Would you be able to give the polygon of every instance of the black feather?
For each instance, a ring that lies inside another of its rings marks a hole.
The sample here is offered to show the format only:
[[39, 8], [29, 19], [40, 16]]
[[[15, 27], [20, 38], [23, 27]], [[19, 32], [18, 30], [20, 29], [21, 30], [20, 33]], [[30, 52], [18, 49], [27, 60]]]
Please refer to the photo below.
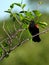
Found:
[[[36, 22], [32, 21], [31, 22], [29, 25], [29, 30], [32, 36], [38, 34], [39, 32], [39, 27], [38, 29], [35, 25], [35, 23]], [[31, 39], [35, 42], [40, 42], [41, 40], [39, 36], [39, 35], [36, 36]]]

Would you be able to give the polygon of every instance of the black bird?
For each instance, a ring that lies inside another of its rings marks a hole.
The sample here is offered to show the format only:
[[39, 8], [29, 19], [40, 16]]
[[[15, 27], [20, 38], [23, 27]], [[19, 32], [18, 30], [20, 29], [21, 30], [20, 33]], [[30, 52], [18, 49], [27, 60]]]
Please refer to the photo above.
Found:
[[[32, 36], [37, 34], [39, 33], [39, 29], [37, 25], [36, 25], [34, 21], [31, 21], [29, 25], [29, 28], [28, 28]], [[36, 35], [38, 36], [32, 37], [32, 40], [35, 42], [40, 42], [41, 40], [39, 36], [40, 35]]]

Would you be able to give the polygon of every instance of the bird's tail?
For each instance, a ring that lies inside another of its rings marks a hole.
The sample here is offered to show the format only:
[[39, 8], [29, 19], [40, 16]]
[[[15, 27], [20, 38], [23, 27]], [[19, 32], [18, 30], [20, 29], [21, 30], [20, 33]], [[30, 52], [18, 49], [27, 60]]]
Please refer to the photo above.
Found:
[[41, 40], [39, 36], [39, 35], [36, 36], [31, 39], [35, 42], [40, 42]]

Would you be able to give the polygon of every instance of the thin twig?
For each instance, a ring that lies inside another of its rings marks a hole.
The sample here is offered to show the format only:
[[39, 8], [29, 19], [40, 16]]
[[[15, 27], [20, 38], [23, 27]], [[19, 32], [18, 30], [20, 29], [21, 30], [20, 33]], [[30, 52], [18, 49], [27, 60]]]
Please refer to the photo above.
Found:
[[4, 44], [0, 44], [1, 47], [6, 53], [7, 51], [3, 45]]
[[10, 36], [6, 30], [4, 26], [5, 26], [5, 22], [3, 22], [3, 29], [6, 34], [10, 39], [12, 41]]
[[0, 58], [0, 61], [3, 60], [3, 59], [5, 56], [4, 52]]
[[16, 32], [17, 30], [14, 22], [14, 28]]
[[24, 29], [23, 29], [19, 37], [19, 42], [21, 42], [21, 38], [24, 31]]
[[18, 19], [16, 14], [14, 13], [15, 14], [11, 13], [16, 20], [21, 26], [22, 24]]

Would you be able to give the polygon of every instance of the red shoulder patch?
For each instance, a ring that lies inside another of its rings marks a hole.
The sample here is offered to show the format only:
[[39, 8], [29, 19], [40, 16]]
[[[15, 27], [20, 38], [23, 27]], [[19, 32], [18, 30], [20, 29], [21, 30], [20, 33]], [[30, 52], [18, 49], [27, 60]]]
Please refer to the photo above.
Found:
[[38, 24], [35, 24], [35, 27], [39, 28]]

